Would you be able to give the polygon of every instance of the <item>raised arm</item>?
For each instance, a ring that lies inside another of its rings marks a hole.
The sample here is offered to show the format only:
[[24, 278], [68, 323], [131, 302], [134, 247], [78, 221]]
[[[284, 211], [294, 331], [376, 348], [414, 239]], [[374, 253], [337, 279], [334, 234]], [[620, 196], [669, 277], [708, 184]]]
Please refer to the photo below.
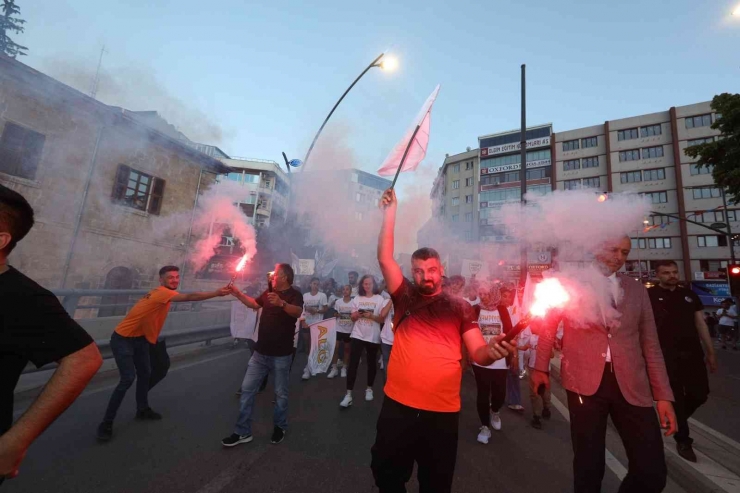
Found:
[[394, 257], [394, 234], [397, 206], [397, 201], [395, 192], [392, 188], [385, 191], [381, 199], [379, 207], [383, 213], [383, 220], [378, 241], [378, 249], [377, 254], [380, 267], [382, 273], [389, 293], [395, 293], [401, 286], [403, 282], [403, 274]]
[[231, 288], [225, 287], [212, 292], [202, 292], [183, 294], [179, 294], [175, 296], [170, 300], [173, 302], [187, 302], [202, 301], [213, 298], [225, 296], [232, 293]]
[[242, 292], [234, 285], [232, 285], [229, 292], [243, 304], [249, 308], [257, 310], [261, 307], [254, 298], [252, 298]]

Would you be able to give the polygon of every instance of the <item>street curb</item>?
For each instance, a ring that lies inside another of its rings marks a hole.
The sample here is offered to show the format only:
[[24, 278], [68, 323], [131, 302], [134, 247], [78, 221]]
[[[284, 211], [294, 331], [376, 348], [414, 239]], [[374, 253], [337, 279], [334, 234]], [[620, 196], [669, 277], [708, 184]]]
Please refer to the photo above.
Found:
[[[666, 450], [665, 455], [668, 472], [668, 476], [681, 487], [692, 493], [724, 493], [723, 489], [716, 485], [707, 478], [695, 472], [689, 465], [684, 463], [682, 459], [674, 457]], [[550, 374], [558, 383], [562, 385], [560, 370], [559, 365], [551, 365]], [[607, 423], [610, 428], [616, 432], [612, 422], [608, 419]]]

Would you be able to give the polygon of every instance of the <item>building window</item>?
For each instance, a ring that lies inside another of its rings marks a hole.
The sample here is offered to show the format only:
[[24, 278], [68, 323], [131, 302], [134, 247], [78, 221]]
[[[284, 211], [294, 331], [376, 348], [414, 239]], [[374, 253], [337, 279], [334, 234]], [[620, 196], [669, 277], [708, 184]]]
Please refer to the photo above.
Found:
[[665, 180], [665, 168], [659, 168], [657, 169], [643, 170], [643, 181], [650, 181]]
[[710, 126], [712, 122], [711, 121], [711, 114], [703, 114], [705, 115], [700, 115], [692, 117], [685, 118], [685, 125], [687, 129], [692, 128], [703, 127]]
[[[698, 213], [694, 215], [694, 220], [698, 222], [707, 223], [725, 223], [725, 213], [722, 211], [709, 211], [702, 213]], [[729, 222], [734, 222], [736, 219], [736, 211], [727, 211], [727, 217]]]
[[652, 215], [647, 218], [648, 222], [649, 220], [649, 225], [654, 225], [671, 224], [671, 222], [670, 218], [663, 216]]
[[459, 197], [452, 197], [451, 201], [451, 205], [454, 206], [458, 206], [460, 202], [460, 201]]
[[671, 238], [648, 238], [648, 249], [671, 249]]
[[654, 146], [656, 147], [642, 148], [642, 159], [652, 159], [656, 158], [663, 157], [663, 146]]
[[465, 186], [468, 187], [472, 186], [473, 184], [473, 180], [475, 180], [471, 177], [465, 179]]
[[455, 189], [459, 189], [460, 187], [460, 180], [454, 180], [452, 183], [452, 188]]
[[260, 180], [260, 175], [256, 174], [245, 173], [244, 176], [244, 181], [245, 183], [249, 183], [258, 184]]
[[563, 162], [563, 167], [564, 171], [566, 171], [580, 169], [580, 159], [576, 159], [572, 160], [568, 160]]
[[583, 188], [600, 188], [600, 177], [595, 177], [591, 178], [584, 178], [582, 184]]
[[362, 194], [358, 192], [356, 194], [356, 202], [361, 202], [362, 200]]
[[465, 231], [465, 236], [464, 236], [466, 241], [470, 241], [473, 239], [472, 232], [473, 231]]
[[31, 180], [35, 179], [45, 140], [44, 134], [10, 123], [6, 121], [0, 141], [0, 172]]
[[705, 272], [717, 272], [722, 271], [726, 272], [728, 261], [724, 260], [700, 260], [700, 271]]
[[465, 218], [464, 216], [465, 222], [472, 222], [473, 217], [473, 213], [471, 212], [467, 212], [469, 213], [465, 213]]
[[693, 163], [690, 167], [690, 173], [691, 175], [695, 175], [712, 174], [713, 170], [713, 166], [701, 166], [701, 167]]
[[619, 162], [635, 161], [640, 159], [640, 151], [636, 149], [635, 150], [621, 151], [619, 154]]
[[705, 144], [706, 143], [710, 143], [714, 141], [714, 137], [706, 137], [708, 138], [703, 138], [688, 140], [687, 143], [687, 147], [691, 147], [697, 145]]
[[721, 197], [721, 193], [720, 189], [712, 187], [703, 187], [697, 188], [692, 189], [694, 199], [702, 199], [717, 198]]
[[576, 179], [572, 180], [566, 180], [563, 182], [565, 191], [566, 190], [574, 190], [580, 188], [581, 180], [579, 179]]
[[650, 200], [652, 204], [667, 203], [667, 192], [651, 192], [653, 193], [648, 193], [640, 194]]
[[697, 236], [697, 243], [698, 247], [727, 247], [727, 236], [705, 235], [701, 236]]
[[454, 164], [453, 167], [452, 172], [455, 173], [459, 173], [460, 171], [460, 164]]
[[358, 174], [356, 173], [352, 173], [351, 180], [353, 182], [358, 182]]
[[473, 195], [466, 195], [465, 198], [465, 203], [468, 204], [472, 204], [473, 202]]
[[581, 139], [582, 148], [584, 149], [593, 147], [597, 147], [598, 143], [598, 137], [594, 136], [595, 137], [590, 137]]
[[465, 170], [469, 170], [473, 169], [474, 165], [473, 162], [466, 162], [466, 165]]
[[659, 123], [655, 125], [644, 126], [640, 128], [640, 133], [641, 137], [645, 137], [658, 136], [662, 134], [662, 127]]
[[451, 217], [452, 222], [459, 222], [459, 214], [453, 214]]
[[634, 139], [638, 138], [638, 130], [637, 128], [634, 128], [630, 129], [620, 130], [617, 132], [618, 136], [618, 141], [621, 141]]
[[638, 239], [632, 238], [631, 241], [632, 249], [646, 249], [647, 247], [646, 239], [642, 238]]
[[579, 149], [579, 141], [577, 138], [576, 140], [566, 141], [563, 142], [562, 147], [564, 152], [567, 151], [575, 150]]
[[363, 216], [362, 212], [356, 211], [355, 214], [355, 219], [361, 221], [363, 217]]
[[160, 179], [133, 169], [122, 164], [118, 166], [112, 194], [112, 200], [117, 203], [139, 210], [148, 212], [152, 214], [159, 215], [161, 210], [165, 185], [165, 180]]
[[594, 168], [599, 167], [599, 160], [598, 156], [594, 156], [596, 157], [584, 158], [582, 161], [582, 166], [584, 169], [589, 168]]
[[546, 178], [550, 176], [549, 168], [539, 168], [531, 169], [526, 171], [526, 181], [542, 179]]
[[622, 184], [628, 183], [641, 182], [642, 180], [642, 175], [640, 171], [634, 171], [630, 172], [626, 172], [620, 173], [620, 180]]

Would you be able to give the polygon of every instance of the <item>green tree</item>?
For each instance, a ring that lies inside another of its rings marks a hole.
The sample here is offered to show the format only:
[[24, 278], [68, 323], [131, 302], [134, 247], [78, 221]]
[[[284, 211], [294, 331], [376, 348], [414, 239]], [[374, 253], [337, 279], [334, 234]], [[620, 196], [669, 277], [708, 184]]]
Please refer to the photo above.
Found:
[[721, 131], [721, 136], [719, 140], [689, 147], [685, 149], [685, 153], [692, 158], [699, 158], [697, 165], [711, 167], [714, 180], [718, 186], [726, 190], [729, 200], [735, 203], [740, 203], [740, 94], [723, 93], [714, 97], [710, 107], [717, 113], [717, 117], [711, 128]]
[[26, 55], [27, 47], [17, 44], [9, 37], [8, 32], [14, 32], [17, 34], [23, 33], [24, 29], [23, 25], [26, 21], [17, 16], [20, 14], [20, 7], [16, 5], [15, 0], [3, 0], [2, 9], [2, 15], [0, 15], [0, 52], [12, 58], [16, 58], [19, 55]]

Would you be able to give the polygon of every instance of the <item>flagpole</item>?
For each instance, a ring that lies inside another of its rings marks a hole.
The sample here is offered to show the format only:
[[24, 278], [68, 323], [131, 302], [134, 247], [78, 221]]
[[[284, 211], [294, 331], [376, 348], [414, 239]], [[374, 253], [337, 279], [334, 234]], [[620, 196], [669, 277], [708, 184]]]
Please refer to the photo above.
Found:
[[420, 128], [421, 124], [420, 122], [416, 127], [407, 145], [392, 183], [390, 189], [393, 189], [395, 185], [399, 175], [402, 169], [407, 156], [411, 146]]

